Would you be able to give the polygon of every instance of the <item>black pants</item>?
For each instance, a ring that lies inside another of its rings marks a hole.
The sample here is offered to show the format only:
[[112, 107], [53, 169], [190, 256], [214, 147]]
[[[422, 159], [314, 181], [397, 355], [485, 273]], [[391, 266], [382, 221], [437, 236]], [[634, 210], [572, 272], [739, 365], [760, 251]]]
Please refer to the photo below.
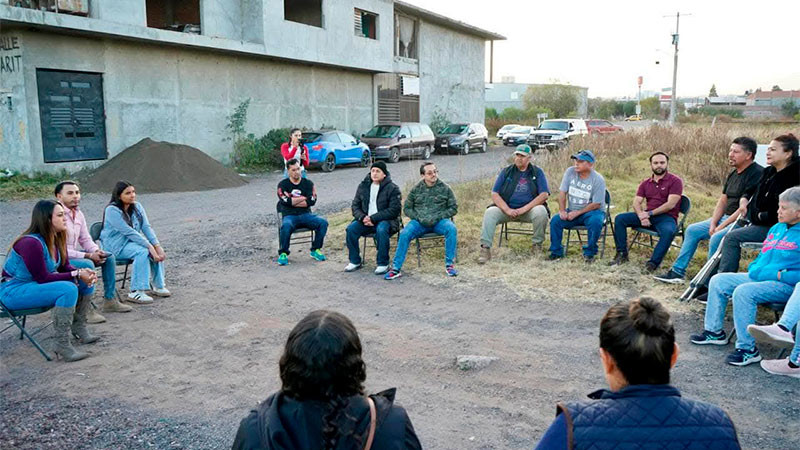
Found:
[[740, 244], [746, 242], [763, 242], [768, 234], [769, 226], [752, 225], [745, 227], [732, 230], [725, 235], [722, 246], [720, 263], [718, 269], [718, 273], [731, 272], [736, 272], [738, 271], [741, 254]]

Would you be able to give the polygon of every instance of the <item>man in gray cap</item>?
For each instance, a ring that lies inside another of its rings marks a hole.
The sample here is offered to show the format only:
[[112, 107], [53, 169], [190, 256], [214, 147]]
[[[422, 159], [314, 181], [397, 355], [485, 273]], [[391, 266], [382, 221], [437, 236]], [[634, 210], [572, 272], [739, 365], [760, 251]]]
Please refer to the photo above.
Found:
[[514, 163], [502, 170], [498, 176], [492, 190], [491, 196], [493, 204], [487, 208], [484, 214], [480, 240], [481, 247], [478, 263], [483, 264], [491, 259], [491, 248], [497, 224], [511, 221], [528, 222], [533, 224], [532, 248], [534, 252], [541, 247], [544, 237], [549, 214], [546, 203], [550, 193], [544, 172], [538, 167], [531, 163], [532, 153], [531, 147], [525, 144], [517, 145], [514, 155]]
[[594, 170], [595, 156], [591, 150], [582, 150], [571, 156], [575, 164], [564, 172], [559, 190], [559, 214], [553, 216], [550, 222], [550, 254], [548, 259], [553, 261], [564, 257], [564, 248], [562, 244], [563, 230], [572, 228], [576, 226], [585, 226], [587, 230], [587, 241], [583, 248], [583, 258], [588, 263], [592, 263], [598, 251], [597, 243], [601, 234], [605, 216], [605, 199], [606, 185], [603, 176]]
[[401, 211], [401, 190], [391, 179], [385, 163], [380, 160], [372, 164], [370, 172], [359, 185], [351, 205], [354, 221], [346, 228], [346, 242], [349, 254], [349, 263], [345, 268], [345, 272], [352, 272], [362, 267], [363, 262], [359, 249], [359, 239], [363, 236], [374, 236], [377, 244], [377, 266], [374, 274], [383, 274], [387, 272], [389, 267], [389, 242], [390, 236], [398, 231], [400, 226], [399, 218]]

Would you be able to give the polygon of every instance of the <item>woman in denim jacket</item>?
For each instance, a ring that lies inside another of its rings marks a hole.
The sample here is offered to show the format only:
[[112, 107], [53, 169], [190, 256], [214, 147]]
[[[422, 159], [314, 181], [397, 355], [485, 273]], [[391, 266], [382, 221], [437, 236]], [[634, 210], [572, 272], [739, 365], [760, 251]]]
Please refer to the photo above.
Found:
[[103, 226], [100, 237], [105, 250], [114, 254], [117, 260], [128, 259], [133, 261], [133, 269], [131, 277], [131, 291], [128, 295], [127, 301], [140, 304], [151, 304], [153, 299], [147, 292], [160, 297], [167, 297], [171, 295], [165, 286], [163, 265], [166, 255], [157, 238], [149, 222], [143, 206], [136, 202], [135, 186], [125, 181], [118, 181], [113, 190], [111, 201], [104, 211]]

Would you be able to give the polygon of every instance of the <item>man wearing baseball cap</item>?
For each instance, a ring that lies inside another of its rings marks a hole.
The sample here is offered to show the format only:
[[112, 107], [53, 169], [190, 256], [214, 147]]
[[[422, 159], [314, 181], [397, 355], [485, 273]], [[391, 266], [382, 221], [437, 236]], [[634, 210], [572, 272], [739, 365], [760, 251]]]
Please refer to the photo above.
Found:
[[491, 259], [491, 248], [497, 224], [511, 221], [526, 222], [532, 223], [534, 234], [532, 238], [533, 251], [540, 249], [545, 236], [545, 228], [547, 224], [549, 213], [545, 205], [550, 193], [544, 172], [538, 167], [531, 163], [532, 152], [531, 147], [525, 144], [517, 145], [514, 155], [514, 163], [502, 170], [498, 176], [492, 190], [491, 196], [493, 204], [487, 208], [484, 214], [480, 240], [481, 247], [478, 263], [483, 264]]
[[606, 185], [603, 176], [594, 170], [595, 156], [591, 150], [582, 150], [570, 156], [575, 163], [565, 171], [559, 190], [559, 214], [553, 216], [550, 222], [550, 254], [548, 259], [553, 261], [564, 257], [564, 249], [562, 244], [563, 230], [572, 228], [576, 226], [585, 226], [588, 234], [586, 243], [583, 247], [583, 258], [588, 263], [592, 263], [598, 251], [597, 243], [601, 234], [605, 216], [605, 199]]

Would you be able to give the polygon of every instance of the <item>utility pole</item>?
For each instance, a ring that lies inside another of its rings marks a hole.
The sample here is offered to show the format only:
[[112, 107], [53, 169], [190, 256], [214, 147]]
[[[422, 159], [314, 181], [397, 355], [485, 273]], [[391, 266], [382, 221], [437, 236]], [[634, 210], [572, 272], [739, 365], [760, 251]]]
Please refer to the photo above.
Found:
[[[675, 32], [672, 36], [672, 43], [674, 46], [674, 56], [673, 77], [671, 95], [670, 110], [669, 121], [670, 125], [674, 125], [676, 119], [677, 105], [677, 94], [676, 90], [677, 84], [678, 49], [679, 37], [679, 28], [680, 12], [676, 12], [676, 27]], [[692, 14], [684, 14], [685, 16]], [[672, 16], [664, 16], [668, 18]]]

